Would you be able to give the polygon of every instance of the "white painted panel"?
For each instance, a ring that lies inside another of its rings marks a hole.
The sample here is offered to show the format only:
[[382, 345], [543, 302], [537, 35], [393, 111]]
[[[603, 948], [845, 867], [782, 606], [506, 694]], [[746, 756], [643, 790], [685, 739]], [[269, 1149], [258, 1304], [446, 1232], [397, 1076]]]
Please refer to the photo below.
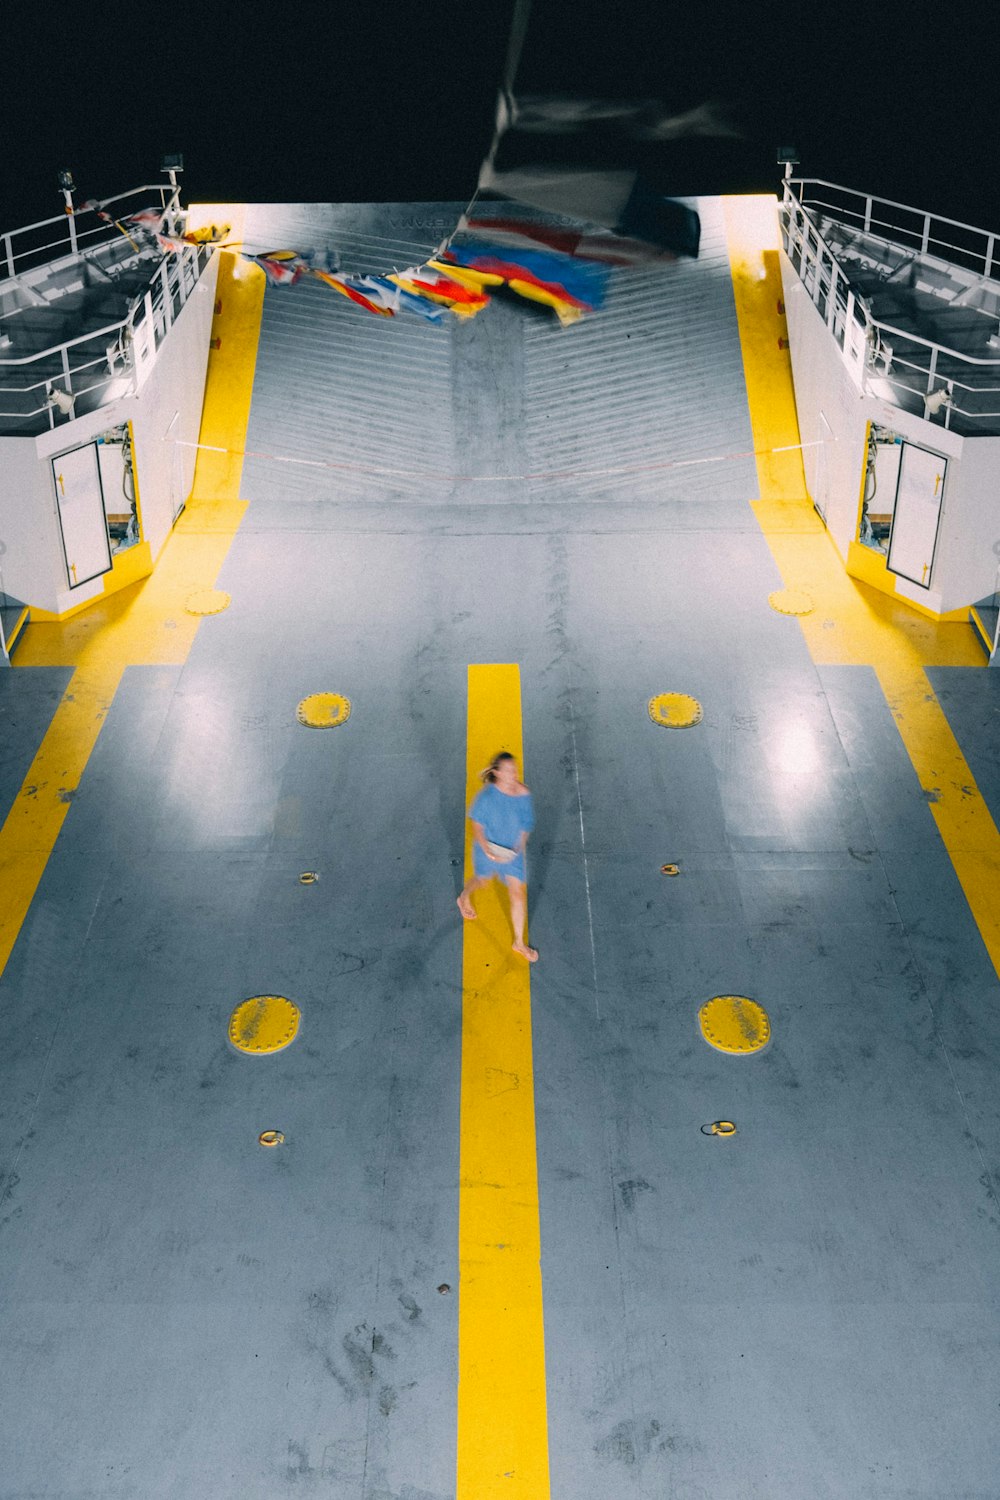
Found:
[[74, 588], [110, 570], [111, 558], [96, 447], [88, 444], [51, 460], [70, 587]]
[[926, 588], [931, 575], [947, 465], [947, 459], [906, 442], [903, 447], [888, 561], [889, 570]]
[[100, 443], [97, 448], [105, 509], [107, 516], [120, 515], [130, 510], [130, 502], [123, 493], [124, 470], [122, 445], [115, 443]]

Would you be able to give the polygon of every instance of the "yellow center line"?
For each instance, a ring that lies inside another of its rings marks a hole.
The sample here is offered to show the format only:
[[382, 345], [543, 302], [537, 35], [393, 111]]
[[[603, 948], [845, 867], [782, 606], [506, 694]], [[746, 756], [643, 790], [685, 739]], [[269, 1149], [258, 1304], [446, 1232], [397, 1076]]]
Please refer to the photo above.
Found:
[[[928, 665], [982, 665], [971, 630], [963, 624], [939, 623], [908, 610], [905, 605], [851, 578], [808, 498], [800, 453], [759, 456], [757, 464], [760, 499], [752, 505], [786, 586], [804, 587], [815, 597], [815, 611], [799, 621], [815, 664], [867, 665], [874, 669], [992, 963], [1000, 977], [1000, 834], [924, 670]], [[799, 442], [790, 357], [777, 341], [785, 331], [777, 308], [782, 296], [776, 204], [772, 196], [724, 199], [727, 238], [755, 449], [765, 449]]]
[[[549, 1493], [546, 1391], [532, 1052], [529, 966], [511, 952], [512, 934], [506, 897], [495, 880], [475, 894], [478, 919], [464, 924], [459, 1229], [460, 1274], [456, 1500], [545, 1500]], [[477, 774], [501, 748], [523, 759], [519, 666], [513, 664], [468, 666], [467, 806], [481, 786]], [[472, 874], [472, 839], [467, 824], [466, 879]]]
[[[239, 497], [242, 459], [199, 454], [191, 500], [166, 545], [154, 573], [133, 586], [103, 598], [65, 622], [30, 625], [18, 650], [16, 667], [70, 665], [75, 669], [0, 832], [0, 975], [5, 968], [126, 667], [130, 665], [175, 665], [185, 662], [201, 621], [183, 610], [187, 595], [215, 581], [247, 506]], [[200, 440], [240, 450], [244, 448], [265, 284], [264, 274], [226, 251], [221, 255], [216, 295], [222, 306], [213, 323], [213, 338], [222, 341], [210, 354]]]

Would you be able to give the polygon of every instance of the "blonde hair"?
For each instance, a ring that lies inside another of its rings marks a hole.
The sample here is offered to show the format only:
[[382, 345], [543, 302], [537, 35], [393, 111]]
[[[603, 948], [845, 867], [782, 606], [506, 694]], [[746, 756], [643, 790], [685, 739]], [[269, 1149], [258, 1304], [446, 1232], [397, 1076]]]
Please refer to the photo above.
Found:
[[489, 765], [479, 773], [479, 779], [485, 783], [494, 783], [496, 778], [495, 774], [501, 762], [508, 760], [512, 761], [516, 759], [510, 752], [500, 751], [493, 757]]

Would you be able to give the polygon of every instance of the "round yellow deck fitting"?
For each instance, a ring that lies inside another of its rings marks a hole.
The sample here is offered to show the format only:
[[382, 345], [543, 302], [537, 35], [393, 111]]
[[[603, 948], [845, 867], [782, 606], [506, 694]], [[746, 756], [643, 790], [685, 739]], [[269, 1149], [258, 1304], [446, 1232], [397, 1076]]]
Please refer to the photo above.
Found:
[[777, 612], [787, 615], [800, 616], [810, 613], [814, 608], [814, 601], [812, 597], [807, 591], [800, 589], [782, 589], [770, 593], [768, 598], [771, 608]]
[[196, 591], [189, 595], [185, 603], [185, 608], [188, 613], [203, 616], [219, 613], [229, 606], [232, 597], [224, 591], [213, 589], [204, 589]]
[[317, 871], [306, 871], [301, 873], [298, 878], [301, 885], [311, 885], [316, 883], [320, 877]]
[[666, 876], [678, 876], [680, 872], [678, 864], [667, 864], [660, 866], [660, 873]]
[[251, 1054], [263, 1054], [277, 1052], [293, 1042], [299, 1027], [300, 1011], [291, 1001], [281, 996], [266, 995], [248, 998], [233, 1011], [229, 1024], [229, 1039], [238, 1050]]
[[322, 728], [339, 726], [348, 720], [351, 712], [351, 703], [347, 697], [336, 693], [315, 693], [302, 700], [298, 705], [297, 714], [298, 721], [303, 725]]
[[737, 1133], [737, 1128], [734, 1122], [726, 1120], [718, 1120], [705, 1125], [700, 1128], [702, 1134], [723, 1137], [729, 1137]]
[[258, 1138], [259, 1144], [263, 1147], [272, 1148], [284, 1143], [285, 1138], [283, 1133], [274, 1129], [262, 1131]]
[[654, 696], [649, 700], [648, 707], [649, 716], [653, 723], [663, 727], [690, 727], [701, 721], [703, 712], [701, 704], [691, 695], [675, 692], [667, 692]]
[[761, 1006], [754, 1001], [742, 996], [724, 995], [715, 997], [702, 1006], [698, 1013], [699, 1024], [706, 1041], [718, 1050], [734, 1054], [745, 1054], [758, 1051], [766, 1045], [770, 1035], [769, 1018]]

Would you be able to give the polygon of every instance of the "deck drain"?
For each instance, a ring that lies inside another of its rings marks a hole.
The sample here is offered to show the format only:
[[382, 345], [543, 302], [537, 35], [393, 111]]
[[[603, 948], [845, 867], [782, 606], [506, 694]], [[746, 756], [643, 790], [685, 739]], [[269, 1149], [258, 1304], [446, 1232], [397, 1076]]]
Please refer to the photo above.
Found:
[[650, 698], [648, 705], [649, 716], [653, 723], [662, 727], [690, 727], [701, 721], [703, 714], [702, 705], [691, 695], [678, 692], [665, 692]]
[[228, 1033], [231, 1042], [238, 1050], [250, 1054], [264, 1054], [277, 1052], [291, 1043], [297, 1035], [301, 1011], [285, 996], [263, 995], [249, 998], [236, 1007], [230, 1018]]
[[297, 718], [300, 723], [307, 726], [323, 728], [339, 726], [347, 721], [351, 713], [351, 704], [349, 699], [342, 694], [325, 692], [309, 695], [300, 702], [297, 709]]
[[771, 608], [777, 612], [787, 615], [800, 616], [810, 613], [814, 608], [814, 601], [812, 597], [807, 591], [800, 589], [782, 589], [770, 593], [768, 598]]
[[769, 1018], [761, 1006], [751, 999], [742, 996], [724, 995], [715, 997], [702, 1006], [698, 1013], [699, 1024], [705, 1040], [718, 1050], [733, 1054], [747, 1054], [762, 1050], [770, 1036]]
[[213, 589], [205, 589], [192, 592], [185, 601], [185, 610], [189, 613], [201, 616], [213, 615], [222, 611], [228, 607], [231, 601], [231, 596], [224, 591]]

